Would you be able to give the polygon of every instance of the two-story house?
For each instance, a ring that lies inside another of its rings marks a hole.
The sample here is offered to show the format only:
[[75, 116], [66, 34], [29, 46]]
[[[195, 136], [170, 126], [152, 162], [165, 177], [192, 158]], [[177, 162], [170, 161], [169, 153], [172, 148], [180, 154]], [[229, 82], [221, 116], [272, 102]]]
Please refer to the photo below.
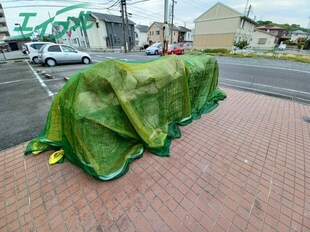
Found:
[[[82, 48], [99, 49], [105, 49], [109, 48], [114, 49], [118, 49], [124, 47], [124, 30], [121, 16], [91, 12], [87, 23], [88, 25], [92, 24], [93, 26], [87, 30], [83, 30], [79, 27], [74, 31], [67, 32], [62, 38], [64, 43], [69, 44], [73, 46]], [[129, 48], [133, 48], [135, 43], [134, 38], [134, 22], [128, 19], [128, 40], [127, 38]]]
[[[163, 29], [164, 23], [157, 22], [153, 22], [151, 26], [148, 29], [148, 41], [149, 45], [150, 45], [157, 42], [163, 43], [164, 38]], [[172, 36], [170, 32], [169, 40], [169, 44], [171, 44], [178, 43], [179, 37], [179, 29], [174, 24], [172, 30], [170, 29], [172, 32]], [[172, 41], [171, 39], [172, 37]]]
[[238, 42], [242, 40], [246, 40], [249, 44], [253, 33], [255, 28], [256, 22], [248, 17], [226, 5], [220, 2], [218, 2], [204, 13], [194, 20], [195, 26], [195, 32], [193, 40], [193, 44], [194, 48], [198, 49], [213, 48], [221, 48], [232, 49], [234, 45], [234, 42]]
[[[92, 27], [82, 31], [81, 27], [78, 27], [74, 30], [66, 32], [62, 37], [62, 43], [73, 46], [79, 48], [86, 48], [102, 50], [105, 49], [119, 49], [124, 47], [124, 30], [121, 16], [106, 14], [101, 13], [91, 12], [88, 20], [87, 25], [92, 25]], [[128, 19], [128, 40], [127, 38], [129, 48], [133, 48], [135, 45], [134, 22]], [[72, 27], [77, 19], [73, 18], [70, 24]]]

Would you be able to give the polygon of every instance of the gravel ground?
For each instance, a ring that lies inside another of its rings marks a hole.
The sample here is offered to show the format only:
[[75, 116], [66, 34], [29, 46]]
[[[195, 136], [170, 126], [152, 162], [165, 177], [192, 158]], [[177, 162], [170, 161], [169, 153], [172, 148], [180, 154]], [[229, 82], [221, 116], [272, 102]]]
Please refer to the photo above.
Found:
[[296, 62], [283, 60], [276, 60], [261, 58], [244, 58], [224, 57], [216, 57], [219, 63], [223, 62], [232, 63], [238, 63], [248, 65], [254, 65], [269, 66], [285, 68], [290, 69], [295, 69], [299, 70], [308, 71], [310, 72], [310, 65], [307, 63]]

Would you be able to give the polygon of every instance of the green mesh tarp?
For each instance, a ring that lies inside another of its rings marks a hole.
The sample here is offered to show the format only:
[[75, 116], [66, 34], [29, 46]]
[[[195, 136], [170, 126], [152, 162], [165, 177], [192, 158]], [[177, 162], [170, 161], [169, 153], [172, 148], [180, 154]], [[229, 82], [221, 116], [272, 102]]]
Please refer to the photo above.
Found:
[[203, 113], [207, 113], [216, 108], [218, 100], [226, 98], [226, 94], [217, 88], [218, 80], [218, 66], [215, 58], [208, 56], [173, 56], [164, 57], [148, 62], [125, 62], [117, 60], [107, 60], [94, 65], [72, 76], [66, 84], [55, 97], [52, 103], [44, 130], [39, 137], [32, 140], [25, 149], [25, 154], [41, 151], [63, 149], [66, 159], [79, 166], [89, 174], [102, 180], [108, 180], [116, 178], [127, 172], [131, 161], [142, 156], [144, 148], [159, 156], [169, 156], [169, 148], [172, 138], [176, 138], [181, 136], [179, 125], [186, 125], [196, 119], [200, 118]]

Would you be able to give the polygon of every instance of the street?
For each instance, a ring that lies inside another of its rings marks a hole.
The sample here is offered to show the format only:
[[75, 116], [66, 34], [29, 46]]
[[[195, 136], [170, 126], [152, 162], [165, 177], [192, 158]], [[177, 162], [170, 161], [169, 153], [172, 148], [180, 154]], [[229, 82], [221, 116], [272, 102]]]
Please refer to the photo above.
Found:
[[[5, 149], [29, 140], [39, 135], [44, 126], [47, 114], [53, 97], [63, 86], [67, 82], [64, 78], [90, 66], [81, 64], [60, 65], [53, 67], [44, 67], [40, 65], [31, 64], [25, 61], [19, 62], [11, 62], [4, 64], [0, 64], [0, 102], [1, 106], [0, 121], [0, 150]], [[244, 89], [250, 91], [274, 95], [307, 103], [310, 103], [310, 88], [309, 84], [310, 74], [310, 67], [306, 64], [284, 61], [272, 62], [272, 65], [267, 66], [271, 61], [255, 59], [249, 59], [251, 60], [218, 57], [219, 69], [219, 82], [220, 86], [224, 86]], [[94, 63], [107, 59], [118, 59], [126, 61], [145, 61], [157, 58], [157, 56], [147, 56], [142, 53], [125, 54], [117, 53], [92, 53], [91, 55]], [[51, 75], [48, 79], [43, 73]]]

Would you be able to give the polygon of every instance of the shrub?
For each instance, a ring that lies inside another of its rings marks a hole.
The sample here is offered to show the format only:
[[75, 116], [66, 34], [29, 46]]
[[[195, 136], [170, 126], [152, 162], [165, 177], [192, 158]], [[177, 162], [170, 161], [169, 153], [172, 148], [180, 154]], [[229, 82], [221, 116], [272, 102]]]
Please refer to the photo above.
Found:
[[234, 46], [238, 47], [239, 49], [243, 49], [247, 47], [249, 44], [246, 40], [241, 40], [243, 41], [235, 42], [234, 41]]
[[229, 50], [221, 48], [216, 48], [218, 49], [204, 49], [203, 52], [206, 53], [229, 53]]

